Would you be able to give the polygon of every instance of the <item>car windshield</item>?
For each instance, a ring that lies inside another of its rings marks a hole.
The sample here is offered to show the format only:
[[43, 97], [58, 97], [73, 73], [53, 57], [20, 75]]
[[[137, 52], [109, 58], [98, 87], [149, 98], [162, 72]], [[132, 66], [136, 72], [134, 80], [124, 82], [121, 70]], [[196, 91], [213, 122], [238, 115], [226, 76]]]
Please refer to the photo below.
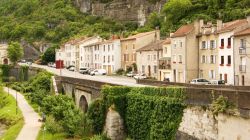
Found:
[[80, 68], [80, 70], [88, 70], [85, 68]]
[[201, 82], [210, 82], [205, 79], [199, 79], [196, 81]]

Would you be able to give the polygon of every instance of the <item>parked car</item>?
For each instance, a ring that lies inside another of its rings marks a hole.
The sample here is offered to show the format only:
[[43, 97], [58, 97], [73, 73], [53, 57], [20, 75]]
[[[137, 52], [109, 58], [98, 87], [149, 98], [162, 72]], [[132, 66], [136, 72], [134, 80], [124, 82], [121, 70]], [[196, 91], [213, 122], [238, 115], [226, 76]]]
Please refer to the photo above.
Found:
[[70, 69], [72, 67], [76, 67], [74, 65], [70, 65], [66, 67], [66, 69]]
[[48, 67], [52, 67], [53, 63], [54, 62], [49, 62], [48, 65]]
[[136, 73], [131, 71], [132, 72], [127, 73], [126, 76], [129, 77], [133, 77], [137, 74]]
[[210, 85], [225, 85], [225, 81], [223, 80], [210, 80], [209, 86]]
[[90, 73], [91, 76], [98, 75], [106, 75], [107, 71], [106, 73], [106, 70], [102, 69], [97, 69], [91, 72]]
[[146, 74], [136, 74], [134, 77], [134, 79], [138, 80], [141, 79], [146, 79], [147, 78]]
[[27, 60], [23, 59], [19, 62], [22, 63], [26, 63], [26, 61]]
[[189, 83], [193, 84], [202, 85], [207, 85], [211, 83], [208, 81], [208, 80], [200, 78], [196, 79], [194, 79]]
[[87, 73], [88, 74], [90, 75], [91, 72], [95, 70], [95, 69], [92, 68], [88, 68]]
[[88, 72], [88, 68], [80, 68], [79, 71], [79, 73], [83, 74], [87, 74]]
[[32, 62], [26, 62], [27, 65], [31, 66], [32, 64]]
[[71, 71], [75, 71], [75, 66], [71, 66], [68, 70]]
[[54, 68], [56, 68], [56, 64], [54, 62], [51, 67]]

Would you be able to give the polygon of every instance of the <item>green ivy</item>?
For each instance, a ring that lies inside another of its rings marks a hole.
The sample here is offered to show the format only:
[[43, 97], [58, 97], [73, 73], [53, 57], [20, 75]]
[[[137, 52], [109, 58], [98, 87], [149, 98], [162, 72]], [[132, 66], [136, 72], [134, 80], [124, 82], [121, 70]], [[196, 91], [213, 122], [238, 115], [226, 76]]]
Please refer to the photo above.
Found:
[[160, 88], [148, 87], [138, 88], [115, 86], [113, 87], [109, 86], [105, 86], [102, 90], [102, 98], [94, 102], [90, 107], [88, 111], [88, 117], [92, 123], [91, 123], [94, 133], [98, 134], [102, 132], [104, 127], [106, 114], [109, 107], [114, 106], [124, 120], [125, 129], [127, 134], [130, 138], [138, 140], [153, 139], [174, 139], [183, 115], [183, 111], [185, 107], [184, 100], [185, 98], [183, 89], [179, 88]]

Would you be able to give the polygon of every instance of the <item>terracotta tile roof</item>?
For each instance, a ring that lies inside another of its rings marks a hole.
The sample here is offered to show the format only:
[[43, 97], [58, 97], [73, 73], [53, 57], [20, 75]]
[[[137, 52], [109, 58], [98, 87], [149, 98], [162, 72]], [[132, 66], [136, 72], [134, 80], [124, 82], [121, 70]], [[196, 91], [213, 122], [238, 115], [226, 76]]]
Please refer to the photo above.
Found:
[[164, 45], [169, 44], [171, 44], [171, 39], [170, 38], [166, 38], [166, 39], [163, 43]]
[[165, 40], [159, 40], [155, 42], [153, 42], [137, 50], [137, 52], [144, 51], [149, 51], [162, 50], [162, 46]]
[[250, 35], [250, 27], [248, 28], [243, 30], [235, 33], [234, 36], [239, 36]]
[[191, 24], [187, 24], [189, 25], [184, 25], [179, 28], [171, 37], [181, 37], [186, 35], [191, 32], [194, 28], [195, 27]]
[[229, 22], [223, 24], [223, 26], [221, 30], [218, 30], [218, 33], [221, 33], [231, 31], [235, 29], [240, 26], [245, 25], [248, 23], [246, 19], [240, 19], [242, 20], [237, 20]]
[[135, 39], [138, 38], [148, 35], [155, 33], [157, 31], [153, 31], [149, 32], [139, 33], [138, 34], [130, 36], [127, 38], [121, 39], [122, 41]]

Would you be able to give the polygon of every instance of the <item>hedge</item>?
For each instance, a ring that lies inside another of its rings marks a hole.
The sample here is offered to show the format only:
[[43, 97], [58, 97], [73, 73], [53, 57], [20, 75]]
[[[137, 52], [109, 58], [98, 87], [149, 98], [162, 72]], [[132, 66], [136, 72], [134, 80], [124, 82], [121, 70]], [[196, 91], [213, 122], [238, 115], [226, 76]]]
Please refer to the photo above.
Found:
[[91, 123], [94, 133], [99, 134], [103, 132], [106, 116], [108, 109], [111, 105], [114, 105], [116, 109], [124, 120], [125, 129], [128, 136], [130, 138], [138, 140], [153, 139], [175, 139], [175, 136], [180, 124], [185, 106], [184, 101], [185, 97], [183, 93], [183, 89], [179, 88], [160, 88], [148, 87], [138, 88], [115, 86], [116, 87], [106, 86], [102, 90], [102, 99], [100, 99], [91, 104], [88, 113], [88, 117]]

